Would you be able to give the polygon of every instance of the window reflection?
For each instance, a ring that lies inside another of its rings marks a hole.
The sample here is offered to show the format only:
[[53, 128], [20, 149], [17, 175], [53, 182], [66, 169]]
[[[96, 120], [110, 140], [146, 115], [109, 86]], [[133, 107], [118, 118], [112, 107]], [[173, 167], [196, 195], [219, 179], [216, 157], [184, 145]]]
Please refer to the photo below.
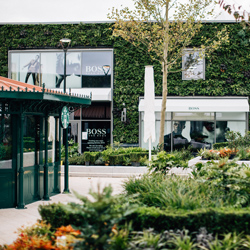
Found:
[[[64, 89], [64, 52], [60, 51], [47, 51], [31, 52], [25, 53], [15, 52], [11, 52], [10, 61], [11, 68], [10, 75], [12, 79], [31, 84], [41, 86], [44, 82], [46, 88], [52, 88]], [[99, 88], [110, 88], [111, 86], [112, 65], [113, 51], [79, 51], [79, 52], [68, 50], [66, 58], [66, 80], [67, 78], [66, 88], [80, 88], [84, 87]]]
[[[11, 123], [11, 116], [9, 115], [0, 115], [0, 161], [12, 159], [12, 142]], [[1, 168], [1, 163], [0, 166]]]

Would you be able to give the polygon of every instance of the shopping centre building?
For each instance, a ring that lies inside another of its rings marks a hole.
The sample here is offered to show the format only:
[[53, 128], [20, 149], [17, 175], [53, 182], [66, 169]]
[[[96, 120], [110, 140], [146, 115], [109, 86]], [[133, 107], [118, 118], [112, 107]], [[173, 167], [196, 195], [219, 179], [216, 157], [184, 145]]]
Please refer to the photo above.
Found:
[[[151, 147], [156, 147], [159, 141], [160, 117], [162, 89], [162, 76], [161, 65], [153, 60], [144, 45], [136, 47], [120, 38], [112, 36], [112, 23], [73, 23], [69, 24], [0, 24], [0, 75], [21, 82], [30, 84], [39, 87], [44, 87], [56, 91], [63, 91], [64, 85], [64, 52], [59, 40], [66, 37], [71, 39], [71, 44], [67, 51], [66, 68], [66, 87], [68, 95], [91, 95], [91, 105], [86, 105], [79, 108], [69, 105], [70, 115], [68, 139], [72, 139], [80, 145], [79, 149], [81, 153], [87, 150], [94, 151], [104, 150], [107, 145], [118, 142], [126, 146], [135, 146], [148, 147], [143, 140], [144, 107], [144, 73], [146, 65], [154, 65], [155, 97], [154, 108], [156, 116], [156, 140]], [[193, 41], [189, 48], [185, 49], [183, 56], [179, 61], [179, 68], [184, 70], [168, 76], [168, 98], [166, 107], [165, 130], [164, 142], [166, 151], [185, 145], [190, 145], [196, 148], [206, 147], [210, 149], [213, 143], [225, 141], [225, 132], [230, 131], [237, 131], [243, 134], [249, 129], [248, 114], [249, 110], [250, 78], [250, 30], [235, 22], [210, 22], [204, 24], [199, 35]], [[208, 57], [200, 58], [195, 66], [185, 70], [185, 62], [190, 55], [196, 56], [196, 52], [192, 50], [192, 46], [200, 46], [202, 36], [208, 39], [214, 38], [216, 32], [224, 27], [228, 30], [230, 39], [229, 43], [216, 50]], [[8, 145], [8, 124], [3, 122], [6, 114], [2, 110], [0, 117], [2, 134], [0, 138], [0, 145]], [[24, 150], [29, 150], [29, 144], [36, 135], [32, 129], [25, 129], [23, 137], [25, 141]], [[25, 123], [29, 128], [33, 128], [34, 118], [27, 117]]]

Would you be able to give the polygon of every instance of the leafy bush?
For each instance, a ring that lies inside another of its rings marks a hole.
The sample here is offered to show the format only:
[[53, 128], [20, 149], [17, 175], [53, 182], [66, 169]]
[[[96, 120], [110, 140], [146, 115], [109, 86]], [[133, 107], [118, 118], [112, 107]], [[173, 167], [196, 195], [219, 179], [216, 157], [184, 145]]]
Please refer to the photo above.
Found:
[[[102, 151], [101, 154], [105, 162], [110, 164], [111, 165], [131, 165], [131, 162], [140, 162], [141, 159], [148, 155], [148, 151], [139, 147], [131, 147], [127, 148], [117, 147], [113, 147], [113, 149], [110, 145], [106, 150]], [[142, 161], [145, 162], [145, 160]]]
[[39, 206], [39, 212], [43, 220], [52, 225], [52, 228], [56, 228], [60, 225], [67, 225], [69, 221], [81, 231], [82, 236], [79, 236], [80, 241], [76, 242], [74, 247], [77, 249], [109, 249], [110, 241], [113, 229], [117, 228], [118, 224], [125, 216], [130, 214], [135, 210], [135, 206], [131, 206], [128, 201], [121, 197], [117, 196], [112, 196], [112, 190], [111, 186], [106, 187], [101, 191], [99, 185], [98, 192], [90, 192], [90, 193], [94, 199], [94, 201], [75, 193], [82, 203], [83, 204], [71, 203], [66, 205], [58, 204], [52, 204]]
[[157, 157], [152, 158], [152, 160], [148, 166], [149, 170], [155, 173], [158, 173], [167, 174], [171, 168], [177, 167], [181, 167], [184, 168], [188, 167], [188, 163], [187, 160], [183, 160], [182, 155], [176, 152], [174, 153], [166, 153], [165, 151], [161, 151], [155, 156]]
[[235, 161], [228, 161], [227, 159], [223, 159], [218, 162], [210, 161], [206, 163], [198, 163], [196, 164], [193, 172], [193, 176], [202, 183], [206, 183], [210, 186], [213, 186], [220, 190], [224, 192], [224, 194], [221, 198], [224, 200], [226, 198], [231, 200], [230, 205], [237, 207], [248, 206], [250, 203], [250, 167], [245, 164], [238, 165]]
[[[76, 144], [72, 138], [69, 142], [68, 140], [68, 158], [79, 156], [80, 154], [78, 150], [79, 150], [79, 146], [77, 142]], [[65, 158], [65, 147], [63, 144], [61, 147], [61, 159], [64, 160]]]
[[6, 147], [2, 144], [0, 144], [0, 160], [2, 160], [6, 159]]

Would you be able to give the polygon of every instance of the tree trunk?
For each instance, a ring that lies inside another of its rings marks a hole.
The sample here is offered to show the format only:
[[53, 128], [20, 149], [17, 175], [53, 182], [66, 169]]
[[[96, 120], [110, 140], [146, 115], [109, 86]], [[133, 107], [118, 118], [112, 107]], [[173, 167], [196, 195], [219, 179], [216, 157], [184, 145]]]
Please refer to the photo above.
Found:
[[162, 103], [161, 112], [160, 131], [159, 140], [160, 150], [163, 151], [164, 149], [164, 135], [165, 115], [166, 111], [167, 91], [167, 87], [168, 67], [168, 55], [169, 35], [169, 23], [168, 16], [169, 4], [169, 0], [166, 0], [165, 5], [166, 3], [165, 23], [164, 34], [165, 32], [164, 39], [164, 51], [162, 65], [163, 78], [162, 83], [163, 87], [162, 85], [163, 92], [162, 90]]
[[159, 143], [161, 151], [164, 150], [164, 136], [165, 118], [166, 109], [167, 93], [167, 83], [168, 69], [167, 64], [166, 66], [163, 62], [163, 80], [162, 85], [163, 83], [162, 100], [161, 113], [160, 128]]

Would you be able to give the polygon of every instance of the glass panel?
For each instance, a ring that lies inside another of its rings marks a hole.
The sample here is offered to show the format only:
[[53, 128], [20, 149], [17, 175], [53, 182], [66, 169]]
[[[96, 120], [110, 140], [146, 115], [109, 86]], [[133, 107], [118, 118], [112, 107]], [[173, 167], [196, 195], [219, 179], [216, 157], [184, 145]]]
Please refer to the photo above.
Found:
[[189, 136], [188, 130], [186, 130], [186, 122], [184, 121], [173, 121], [172, 127], [173, 131], [169, 133], [164, 136], [164, 148], [166, 151], [170, 151], [171, 149], [171, 140], [172, 138], [173, 149], [177, 149], [182, 148], [186, 146], [188, 146], [188, 139], [184, 136]]
[[87, 151], [102, 151], [106, 149], [106, 146], [110, 144], [110, 122], [100, 121], [85, 121], [87, 122], [82, 122], [82, 152]]
[[[19, 81], [39, 86], [40, 84], [40, 65], [41, 67], [40, 60], [40, 54], [38, 53], [20, 53], [19, 60], [20, 63], [18, 68], [18, 63], [16, 62], [12, 63], [13, 71], [12, 75], [18, 75], [17, 77]], [[15, 59], [14, 60], [18, 58], [16, 55], [13, 59]], [[15, 74], [14, 70], [16, 70]]]
[[[165, 115], [165, 120], [171, 120], [171, 112], [166, 112]], [[161, 112], [155, 112], [156, 121], [157, 120], [161, 120]]]
[[9, 115], [0, 115], [0, 169], [11, 169], [12, 167], [12, 142], [11, 123], [11, 116]]
[[211, 113], [209, 112], [203, 113], [205, 112], [192, 112], [188, 113], [184, 112], [174, 112], [173, 115], [173, 120], [180, 120], [184, 121], [189, 120], [214, 120], [214, 114], [212, 111]]
[[[165, 122], [167, 120], [171, 120], [171, 112], [166, 112], [165, 115]], [[161, 113], [159, 112], [155, 112], [155, 119], [157, 120], [161, 120]], [[141, 119], [144, 120], [144, 112], [141, 112]]]
[[[159, 143], [160, 127], [160, 121], [156, 121], [155, 124], [155, 130], [156, 128], [155, 134], [156, 138], [155, 142], [152, 142], [152, 149], [157, 147]], [[142, 148], [149, 149], [148, 140], [145, 144], [144, 139], [144, 121], [141, 121], [141, 146]], [[170, 133], [171, 123], [169, 122], [165, 122], [164, 129], [165, 133]]]
[[241, 122], [229, 121], [228, 120], [227, 125], [228, 130], [232, 131], [239, 132], [244, 136], [246, 131], [246, 122]]
[[13, 79], [19, 81], [20, 81], [20, 54], [12, 53], [11, 54], [11, 79]]
[[191, 121], [190, 130], [190, 135], [191, 141], [190, 141], [193, 148], [199, 149], [202, 148], [211, 148], [213, 143], [215, 142], [214, 132], [215, 134], [214, 122], [204, 121]]
[[217, 113], [216, 114], [216, 120], [231, 120], [229, 119], [237, 120], [241, 120], [245, 121], [246, 119], [246, 113], [244, 112], [227, 112], [223, 113], [219, 112]]
[[35, 142], [36, 134], [36, 125], [35, 118], [32, 116], [26, 116], [24, 121], [23, 142], [24, 149], [23, 164], [24, 167], [31, 166], [35, 165], [35, 154], [36, 140]]
[[68, 130], [69, 136], [69, 140], [72, 140], [76, 143], [78, 143], [78, 123], [69, 123]]
[[[42, 80], [47, 88], [59, 88], [64, 89], [64, 52], [54, 53], [41, 53], [42, 69]], [[76, 52], [68, 52], [66, 59], [66, 88], [81, 88], [81, 81], [80, 77], [81, 73], [81, 68], [80, 66], [81, 62], [81, 58], [80, 53]]]
[[111, 87], [111, 83], [112, 61], [112, 52], [110, 51], [93, 51], [89, 52], [82, 52], [82, 87], [101, 88], [106, 87]]
[[193, 80], [201, 79], [205, 79], [204, 69], [205, 61], [201, 51], [194, 51], [191, 49], [189, 50], [184, 50], [184, 55], [182, 58], [182, 69], [183, 67], [182, 76], [182, 80], [188, 80], [195, 79]]

